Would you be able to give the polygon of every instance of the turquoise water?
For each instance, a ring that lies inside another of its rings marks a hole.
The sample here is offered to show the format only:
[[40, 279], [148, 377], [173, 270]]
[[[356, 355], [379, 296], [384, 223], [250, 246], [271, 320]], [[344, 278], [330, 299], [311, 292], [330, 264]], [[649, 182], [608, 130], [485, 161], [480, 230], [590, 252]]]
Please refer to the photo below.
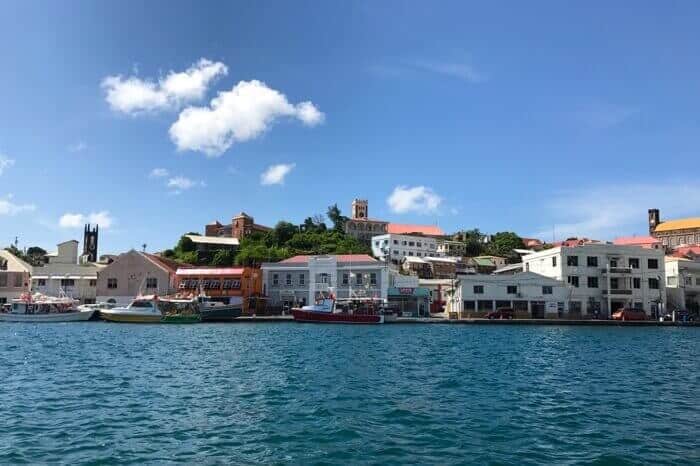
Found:
[[698, 375], [700, 367], [700, 328], [618, 328], [503, 326], [334, 326], [289, 324], [156, 325], [148, 326], [95, 323], [64, 324], [0, 324], [0, 463], [88, 464], [197, 462], [203, 464], [486, 464], [582, 464], [700, 464], [700, 411], [698, 407]]

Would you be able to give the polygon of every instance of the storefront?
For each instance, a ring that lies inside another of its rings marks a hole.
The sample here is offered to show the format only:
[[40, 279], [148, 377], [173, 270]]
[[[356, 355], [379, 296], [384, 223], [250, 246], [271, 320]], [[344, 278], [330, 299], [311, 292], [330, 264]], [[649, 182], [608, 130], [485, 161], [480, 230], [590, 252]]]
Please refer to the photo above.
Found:
[[390, 287], [388, 290], [388, 303], [389, 307], [397, 312], [399, 316], [406, 317], [429, 317], [430, 301], [430, 289], [424, 288], [400, 287], [402, 288]]

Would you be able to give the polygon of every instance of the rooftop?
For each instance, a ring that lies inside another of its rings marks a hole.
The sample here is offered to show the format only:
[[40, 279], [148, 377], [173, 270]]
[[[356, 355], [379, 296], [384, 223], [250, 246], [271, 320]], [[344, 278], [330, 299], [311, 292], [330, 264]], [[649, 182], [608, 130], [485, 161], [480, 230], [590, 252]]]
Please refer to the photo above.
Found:
[[211, 276], [234, 275], [242, 275], [244, 271], [244, 268], [240, 268], [226, 267], [222, 268], [198, 267], [194, 267], [192, 268], [178, 268], [176, 274], [179, 276]]
[[700, 228], [700, 217], [696, 217], [690, 218], [665, 221], [656, 226], [655, 232], [666, 232], [676, 230], [689, 229], [693, 229]]
[[443, 230], [436, 225], [419, 225], [407, 224], [389, 223], [388, 228], [388, 233], [397, 234], [401, 234], [420, 233], [425, 235], [436, 236], [444, 236], [445, 234]]
[[[376, 259], [366, 254], [346, 254], [342, 255], [330, 255], [325, 257], [335, 257], [337, 262], [353, 263], [356, 262], [378, 262]], [[324, 257], [322, 256], [302, 255], [298, 255], [278, 262], [281, 264], [299, 264], [308, 263], [310, 258], [317, 257]]]
[[653, 237], [649, 236], [630, 236], [626, 237], [620, 237], [613, 240], [613, 244], [618, 245], [650, 245], [660, 244], [659, 240]]
[[226, 237], [211, 236], [189, 235], [184, 235], [191, 240], [196, 244], [212, 244], [216, 245], [237, 246], [240, 244], [238, 238]]

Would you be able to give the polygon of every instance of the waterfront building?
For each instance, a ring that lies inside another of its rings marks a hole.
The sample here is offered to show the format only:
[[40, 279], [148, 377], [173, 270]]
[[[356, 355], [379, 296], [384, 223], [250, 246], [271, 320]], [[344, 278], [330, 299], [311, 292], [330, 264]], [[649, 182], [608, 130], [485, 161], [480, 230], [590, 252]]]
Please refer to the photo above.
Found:
[[205, 236], [212, 236], [236, 238], [240, 240], [254, 233], [265, 233], [271, 230], [272, 228], [255, 223], [254, 218], [244, 212], [240, 212], [239, 214], [233, 217], [230, 224], [222, 224], [217, 220], [205, 226]]
[[463, 317], [484, 317], [487, 313], [500, 308], [513, 308], [517, 318], [556, 318], [560, 317], [577, 318], [581, 315], [574, 311], [572, 316], [571, 310], [567, 306], [570, 302], [571, 291], [565, 282], [531, 272], [522, 272], [514, 275], [467, 275], [459, 277], [453, 297], [453, 303], [448, 303], [448, 308]]
[[31, 290], [51, 296], [57, 296], [64, 293], [68, 296], [78, 300], [84, 304], [94, 303], [96, 298], [96, 284], [98, 271], [105, 266], [101, 264], [89, 262], [90, 254], [78, 257], [78, 250], [79, 242], [75, 240], [70, 240], [57, 245], [57, 251], [44, 255], [45, 264], [32, 267]]
[[202, 291], [211, 298], [229, 298], [229, 304], [241, 304], [243, 312], [247, 314], [254, 314], [261, 302], [258, 298], [262, 292], [262, 273], [260, 269], [249, 267], [188, 267], [177, 269], [175, 279], [175, 287], [179, 293], [185, 293], [197, 295]]
[[268, 299], [268, 306], [277, 309], [288, 306], [311, 304], [324, 293], [334, 292], [338, 299], [353, 299], [372, 298], [386, 300], [389, 282], [387, 265], [365, 254], [350, 254], [348, 255], [320, 255], [314, 256], [300, 255], [275, 263], [266, 263], [262, 264], [263, 293]]
[[437, 254], [437, 239], [429, 237], [413, 235], [389, 234], [372, 236], [372, 253], [377, 259], [397, 265], [400, 264], [404, 257], [420, 257], [433, 256]]
[[681, 257], [667, 256], [665, 260], [666, 288], [666, 293], [668, 302], [667, 307], [668, 310], [689, 310], [697, 313], [700, 309], [700, 259], [689, 259], [685, 257]]
[[0, 250], [0, 304], [5, 304], [11, 302], [11, 300], [19, 298], [21, 294], [29, 291], [31, 282], [30, 278], [32, 271], [31, 266], [8, 251], [4, 250]]
[[419, 286], [428, 290], [430, 297], [430, 312], [434, 314], [437, 313], [442, 313], [446, 311], [448, 304], [452, 299], [455, 290], [459, 283], [459, 280], [453, 278], [451, 279], [419, 279]]
[[142, 252], [132, 250], [118, 256], [113, 262], [101, 269], [97, 275], [97, 301], [102, 302], [108, 302], [127, 306], [138, 294], [146, 294], [167, 295], [174, 292], [175, 277], [177, 271], [182, 265], [162, 257]]
[[421, 287], [389, 287], [387, 291], [387, 303], [389, 308], [397, 312], [400, 317], [430, 317], [430, 292], [427, 288]]
[[605, 243], [585, 243], [572, 247], [562, 246], [523, 256], [525, 270], [563, 281], [570, 286], [572, 292], [569, 299], [568, 308], [570, 313], [590, 316], [597, 315], [610, 318], [611, 313], [623, 307], [644, 309], [651, 318], [657, 316], [664, 306], [665, 300], [664, 286], [665, 282], [664, 255], [662, 250], [629, 246], [622, 246]]
[[662, 221], [660, 215], [659, 209], [649, 209], [648, 213], [649, 225], [649, 235], [660, 240], [663, 246], [670, 249], [681, 245], [700, 244], [700, 217], [676, 219], [672, 220]]

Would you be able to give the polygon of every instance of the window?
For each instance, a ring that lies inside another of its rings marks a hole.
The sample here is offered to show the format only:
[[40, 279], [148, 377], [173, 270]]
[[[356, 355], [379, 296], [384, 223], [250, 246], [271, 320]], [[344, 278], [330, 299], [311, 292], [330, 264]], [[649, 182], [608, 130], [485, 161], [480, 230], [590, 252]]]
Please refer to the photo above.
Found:
[[413, 256], [414, 255], [412, 251], [409, 251], [408, 254], [409, 256]]
[[71, 287], [75, 286], [75, 280], [73, 279], [61, 279], [60, 284], [61, 287]]
[[223, 282], [222, 288], [225, 290], [232, 289], [240, 289], [241, 284], [240, 280], [236, 279], [225, 279]]
[[579, 277], [577, 276], [568, 276], [568, 283], [574, 287], [579, 287]]
[[6, 274], [0, 274], [0, 287], [7, 287], [8, 279], [8, 275]]
[[21, 288], [23, 284], [23, 278], [22, 274], [18, 273], [17, 273], [15, 274], [14, 275], [14, 287], [19, 288]]
[[648, 268], [651, 269], [658, 269], [658, 259], [648, 259]]
[[158, 281], [156, 277], [148, 277], [146, 280], [146, 288], [149, 289], [154, 289], [158, 288]]
[[302, 272], [302, 274], [299, 274], [299, 285], [304, 286], [305, 284], [305, 276]]
[[596, 256], [588, 256], [587, 259], [587, 266], [590, 267], [598, 267], [598, 257]]
[[399, 244], [398, 240], [394, 239], [393, 242], [394, 245], [398, 245]]
[[289, 272], [287, 275], [286, 273], [285, 282], [286, 286], [291, 286], [292, 284], [292, 276]]
[[422, 255], [422, 253], [421, 252], [417, 252], [416, 255], [417, 257], [421, 257]]
[[377, 283], [377, 274], [375, 273], [371, 273], [370, 276], [370, 284], [372, 285], [376, 285]]
[[399, 253], [399, 251], [397, 250], [393, 250], [392, 253], [394, 255], [398, 255]]
[[611, 278], [610, 281], [610, 288], [614, 290], [617, 290], [619, 287], [619, 282], [618, 278]]
[[578, 266], [578, 256], [567, 256], [567, 266], [574, 266], [572, 267]]
[[543, 286], [542, 289], [542, 294], [545, 295], [549, 295], [553, 294], [553, 287], [551, 286]]
[[641, 278], [637, 277], [634, 277], [633, 280], [633, 288], [638, 289], [642, 288], [641, 287]]
[[349, 274], [347, 273], [343, 273], [342, 278], [342, 284], [344, 285], [348, 285], [349, 283]]
[[610, 259], [609, 264], [611, 268], [616, 268], [618, 266], [618, 262], [617, 259]]
[[46, 285], [46, 280], [44, 279], [38, 279], [37, 284], [37, 286], [41, 287], [45, 287]]
[[580, 314], [582, 310], [582, 303], [579, 301], [570, 301], [569, 304], [569, 312], [573, 313]]
[[89, 287], [96, 287], [97, 280], [89, 280]]
[[552, 267], [556, 267], [557, 265], [557, 258], [558, 257], [554, 256], [552, 258]]
[[117, 284], [117, 279], [115, 278], [108, 278], [107, 281], [107, 288], [110, 289], [115, 289], [118, 287]]
[[474, 285], [473, 288], [473, 293], [476, 294], [482, 294], [484, 293], [484, 289], [483, 285]]
[[322, 273], [318, 275], [317, 283], [325, 284], [329, 284], [330, 282], [330, 278], [329, 274], [325, 273]]
[[507, 285], [507, 294], [517, 294], [517, 286], [513, 285], [509, 285], [508, 287]]
[[639, 269], [640, 267], [640, 263], [639, 258], [629, 258], [628, 260], [628, 264], [630, 268]]
[[363, 276], [361, 273], [357, 273], [356, 276], [356, 284], [358, 285], [362, 285], [363, 283]]
[[421, 242], [417, 242], [416, 245], [419, 249], [420, 248], [422, 247], [422, 243]]
[[406, 241], [402, 241], [402, 245], [405, 246], [407, 245], [407, 242]]
[[649, 278], [648, 281], [648, 285], [650, 289], [659, 289], [659, 280], [656, 278]]
[[589, 276], [587, 279], [587, 287], [590, 288], [598, 288], [599, 286], [599, 284], [598, 277], [593, 277]]

